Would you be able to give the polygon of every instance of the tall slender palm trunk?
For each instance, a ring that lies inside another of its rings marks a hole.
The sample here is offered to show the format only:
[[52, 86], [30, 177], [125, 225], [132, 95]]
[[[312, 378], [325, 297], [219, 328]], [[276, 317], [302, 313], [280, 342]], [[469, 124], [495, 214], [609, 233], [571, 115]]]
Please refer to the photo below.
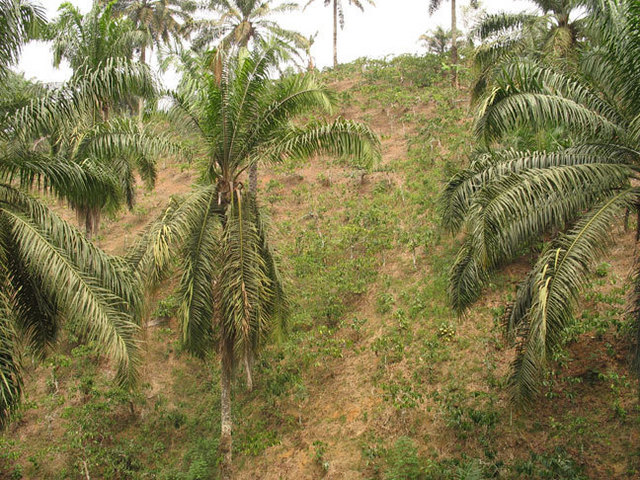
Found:
[[232, 454], [232, 427], [231, 404], [231, 383], [233, 368], [233, 345], [229, 345], [228, 341], [222, 340], [221, 351], [221, 432], [219, 448], [222, 459], [220, 466], [220, 476], [221, 480], [231, 480], [233, 475]]
[[338, 0], [333, 0], [333, 57], [334, 69], [338, 64], [337, 50], [338, 22], [338, 3], [337, 5]]
[[[138, 112], [140, 124], [142, 121], [144, 110], [144, 99], [141, 97], [139, 97], [138, 102]], [[144, 65], [146, 65], [146, 46], [142, 45], [144, 46], [141, 46], [140, 55], [140, 63]]]
[[451, 51], [452, 73], [452, 83], [455, 88], [458, 88], [459, 85], [458, 80], [458, 60], [457, 37], [457, 28], [456, 5], [456, 0], [451, 0], [451, 26], [452, 44]]

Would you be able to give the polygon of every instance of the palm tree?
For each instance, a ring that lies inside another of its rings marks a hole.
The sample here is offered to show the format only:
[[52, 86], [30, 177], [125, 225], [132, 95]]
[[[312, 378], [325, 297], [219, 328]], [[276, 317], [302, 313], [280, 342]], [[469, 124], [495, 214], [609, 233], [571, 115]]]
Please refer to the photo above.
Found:
[[194, 40], [194, 46], [199, 49], [209, 45], [212, 41], [217, 42], [217, 50], [224, 51], [235, 46], [247, 47], [251, 41], [259, 43], [274, 39], [278, 40], [293, 53], [305, 47], [305, 38], [300, 33], [282, 28], [272, 17], [292, 12], [299, 8], [296, 3], [286, 2], [274, 6], [272, 0], [209, 0], [208, 7], [219, 14], [220, 18], [200, 22], [199, 27], [200, 31]]
[[[104, 9], [96, 5], [87, 15], [83, 15], [71, 4], [63, 4], [60, 9], [60, 16], [50, 28], [49, 36], [54, 37], [54, 59], [56, 66], [63, 58], [69, 61], [74, 71], [70, 84], [62, 87], [61, 94], [74, 88], [74, 84], [93, 85], [96, 101], [74, 111], [75, 124], [71, 130], [56, 125], [56, 118], [46, 117], [52, 120], [43, 133], [48, 142], [41, 143], [40, 148], [49, 147], [56, 155], [63, 155], [72, 162], [82, 162], [110, 173], [119, 186], [111, 197], [70, 198], [71, 206], [76, 209], [79, 221], [89, 236], [97, 233], [103, 209], [115, 210], [125, 203], [131, 209], [134, 202], [135, 182], [134, 171], [138, 171], [149, 187], [155, 182], [155, 160], [160, 153], [175, 150], [166, 139], [152, 132], [140, 122], [136, 125], [127, 117], [128, 101], [133, 97], [152, 99], [157, 97], [157, 86], [146, 65], [130, 61], [138, 36], [128, 20], [114, 19], [111, 4]], [[109, 79], [114, 79], [127, 89], [119, 88], [117, 97], [108, 96], [102, 84]]]
[[286, 316], [286, 301], [274, 254], [269, 241], [267, 224], [254, 195], [244, 187], [243, 178], [247, 169], [254, 163], [278, 162], [287, 157], [306, 157], [318, 152], [340, 155], [352, 155], [365, 161], [374, 161], [379, 155], [378, 139], [366, 126], [339, 118], [332, 122], [293, 123], [293, 118], [306, 113], [331, 112], [333, 96], [310, 75], [295, 75], [271, 82], [269, 72], [278, 58], [277, 48], [272, 48], [251, 53], [242, 48], [239, 55], [224, 53], [221, 81], [211, 71], [202, 74], [197, 81], [174, 96], [173, 118], [188, 131], [197, 133], [203, 156], [203, 183], [184, 199], [174, 200], [131, 255], [130, 260], [151, 283], [158, 280], [178, 251], [184, 268], [179, 289], [182, 340], [188, 350], [201, 357], [218, 348], [221, 368], [221, 479], [231, 478], [231, 384], [233, 370], [241, 359], [245, 364], [249, 384], [251, 380], [250, 360], [277, 320]]
[[585, 36], [587, 19], [585, 15], [575, 18], [584, 2], [577, 0], [531, 0], [540, 12], [528, 13], [502, 13], [485, 15], [476, 27], [475, 32], [483, 43], [476, 51], [474, 57], [474, 67], [479, 72], [473, 96], [478, 97], [486, 87], [493, 70], [499, 70], [502, 61], [508, 61], [512, 58], [526, 56], [540, 60], [565, 70], [575, 64], [579, 42]]
[[53, 42], [54, 66], [58, 67], [63, 59], [68, 61], [76, 77], [98, 69], [102, 63], [110, 59], [131, 60], [135, 50], [142, 40], [141, 34], [133, 28], [132, 23], [127, 19], [117, 19], [114, 14], [113, 2], [105, 7], [96, 2], [93, 8], [84, 16], [77, 7], [69, 3], [64, 3], [58, 8], [59, 16], [48, 26], [45, 38]]
[[[222, 64], [222, 55], [230, 49], [241, 47], [248, 47], [250, 42], [258, 44], [264, 44], [274, 40], [279, 42], [284, 58], [292, 53], [299, 56], [299, 50], [306, 49], [308, 40], [300, 33], [282, 28], [272, 18], [276, 15], [289, 13], [299, 8], [296, 3], [286, 2], [273, 7], [271, 0], [210, 0], [209, 7], [221, 15], [217, 20], [200, 22], [200, 31], [193, 42], [196, 49], [208, 44], [214, 38], [218, 43], [214, 52], [213, 61], [215, 66], [216, 78], [220, 79]], [[252, 193], [256, 194], [258, 178], [257, 164], [252, 164], [250, 168], [250, 178], [249, 187]]]
[[[38, 151], [48, 149], [50, 153], [60, 156], [72, 163], [81, 164], [86, 168], [100, 170], [111, 177], [114, 188], [107, 194], [76, 198], [71, 195], [68, 199], [71, 207], [76, 210], [79, 224], [84, 227], [85, 232], [89, 238], [99, 231], [101, 217], [104, 212], [116, 212], [124, 203], [130, 210], [135, 206], [136, 179], [134, 174], [136, 170], [148, 188], [153, 188], [156, 178], [156, 159], [161, 155], [167, 153], [180, 154], [179, 148], [164, 136], [153, 131], [149, 126], [127, 117], [113, 117], [106, 120], [96, 120], [92, 114], [93, 108], [74, 112], [75, 124], [73, 132], [66, 127], [66, 123], [58, 126], [58, 119], [53, 119], [38, 143]], [[126, 97], [137, 90], [132, 89], [125, 93]], [[61, 91], [68, 89], [70, 85], [65, 85]]]
[[[457, 40], [458, 36], [457, 23], [456, 0], [451, 0], [451, 28], [450, 32], [451, 36], [451, 52], [452, 74], [452, 82], [454, 87], [458, 88], [458, 51]], [[429, 0], [429, 15], [433, 15], [434, 12], [439, 9], [442, 3], [442, 0]], [[471, 0], [470, 4], [474, 7], [477, 7], [477, 0]]]
[[[344, 9], [342, 0], [323, 0], [325, 7], [332, 6], [333, 10], [333, 57], [334, 69], [338, 64], [337, 46], [338, 30], [338, 23], [341, 29], [344, 29]], [[374, 0], [348, 0], [348, 4], [356, 7], [363, 11], [365, 2], [370, 5], [375, 6]], [[305, 9], [316, 0], [308, 0]]]
[[146, 63], [146, 51], [147, 47], [166, 45], [171, 45], [172, 40], [177, 41], [187, 37], [190, 32], [191, 25], [193, 20], [191, 15], [196, 11], [197, 3], [192, 0], [117, 0], [113, 9], [119, 14], [128, 18], [136, 30], [142, 33], [142, 42], [140, 46], [140, 63]]
[[44, 11], [41, 6], [29, 0], [0, 0], [0, 81], [8, 75], [8, 67], [17, 61], [20, 53], [22, 49], [22, 45], [35, 36], [45, 23]]
[[[118, 367], [117, 380], [123, 384], [128, 384], [135, 379], [138, 322], [141, 300], [139, 285], [124, 261], [107, 255], [92, 244], [77, 230], [68, 224], [31, 195], [30, 191], [37, 189], [67, 200], [110, 195], [114, 187], [111, 177], [98, 169], [87, 168], [84, 164], [71, 162], [63, 156], [40, 150], [41, 139], [33, 134], [46, 128], [54, 117], [58, 126], [72, 127], [76, 122], [75, 113], [96, 102], [95, 88], [98, 83], [76, 82], [63, 92], [42, 95], [42, 88], [34, 89], [35, 95], [18, 93], [18, 87], [0, 79], [0, 95], [3, 111], [0, 117], [0, 250], [1, 285], [0, 290], [0, 426], [6, 424], [19, 404], [23, 386], [21, 359], [27, 352], [41, 357], [54, 345], [63, 322], [83, 340], [92, 340], [115, 361]], [[113, 70], [110, 77], [102, 76], [100, 86], [105, 94], [115, 97], [128, 86], [118, 81], [117, 71]]]
[[135, 285], [123, 261], [105, 254], [94, 246], [80, 233], [28, 194], [12, 185], [16, 175], [10, 175], [11, 170], [19, 170], [25, 181], [38, 177], [47, 181], [51, 189], [73, 189], [75, 194], [91, 195], [93, 178], [84, 175], [80, 167], [69, 168], [66, 162], [60, 159], [53, 165], [50, 158], [37, 158], [31, 155], [21, 158], [2, 157], [3, 182], [0, 186], [0, 219], [2, 287], [0, 297], [0, 426], [8, 421], [12, 412], [19, 404], [23, 382], [20, 361], [22, 354], [21, 346], [27, 346], [37, 355], [43, 355], [55, 342], [62, 322], [66, 321], [81, 338], [94, 341], [118, 363], [118, 380], [125, 385], [134, 375], [137, 324], [136, 313], [132, 307], [140, 300]]
[[[470, 167], [457, 174], [449, 181], [442, 198], [444, 225], [454, 232], [464, 229], [465, 238], [451, 271], [449, 294], [454, 308], [461, 313], [478, 299], [492, 272], [523, 253], [523, 249], [546, 236], [551, 236], [530, 272], [517, 290], [515, 302], [506, 318], [508, 337], [517, 343], [517, 356], [510, 382], [517, 400], [528, 400], [537, 392], [541, 374], [551, 353], [561, 342], [563, 332], [572, 321], [572, 307], [587, 277], [590, 265], [605, 251], [611, 237], [612, 225], [625, 208], [638, 208], [640, 190], [637, 186], [640, 157], [640, 37], [637, 28], [638, 18], [625, 0], [591, 4], [593, 27], [598, 31], [599, 43], [583, 53], [579, 61], [581, 74], [579, 78], [527, 58], [515, 59], [503, 65], [492, 90], [480, 99], [476, 133], [489, 148], [477, 155]], [[494, 143], [524, 128], [544, 130], [552, 126], [559, 128], [571, 145], [551, 151], [529, 151], [497, 150]], [[632, 322], [640, 325], [640, 314]]]
[[419, 41], [423, 42], [428, 51], [437, 55], [444, 55], [449, 50], [452, 37], [450, 31], [446, 30], [439, 26], [434, 31], [425, 33], [419, 37]]

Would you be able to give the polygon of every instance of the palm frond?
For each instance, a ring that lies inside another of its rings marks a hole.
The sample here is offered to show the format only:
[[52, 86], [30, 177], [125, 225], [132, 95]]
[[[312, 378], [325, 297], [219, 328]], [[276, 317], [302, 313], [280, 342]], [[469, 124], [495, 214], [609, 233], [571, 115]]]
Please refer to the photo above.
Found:
[[4, 80], [5, 77], [10, 74], [8, 67], [17, 62], [19, 56], [23, 45], [29, 40], [35, 37], [42, 28], [46, 22], [44, 9], [39, 5], [29, 0], [0, 0], [0, 80]]
[[[612, 192], [624, 187], [629, 183], [630, 171], [627, 165], [593, 164], [580, 164], [539, 170], [533, 169], [518, 173], [511, 173], [494, 182], [484, 186], [478, 193], [468, 215], [467, 226], [469, 237], [456, 259], [450, 275], [450, 299], [455, 309], [461, 312], [477, 299], [489, 274], [504, 262], [517, 256], [528, 244], [545, 232], [553, 228], [562, 229], [581, 213]], [[574, 191], [577, 184], [582, 185], [579, 192]]]
[[184, 270], [180, 281], [179, 296], [181, 300], [179, 312], [183, 343], [188, 350], [199, 357], [203, 357], [212, 350], [214, 328], [220, 307], [218, 293], [222, 286], [217, 283], [221, 281], [219, 271], [222, 265], [220, 216], [216, 191], [209, 190], [210, 194], [200, 205], [200, 216], [197, 223], [190, 222], [189, 229], [186, 233], [186, 242], [183, 247]]
[[216, 200], [217, 215], [223, 214], [223, 209], [217, 204], [218, 194], [216, 185], [205, 185], [196, 189], [184, 199], [173, 198], [169, 205], [161, 215], [150, 226], [130, 250], [125, 258], [131, 268], [140, 273], [146, 286], [151, 288], [164, 278], [165, 274], [172, 266], [175, 254], [189, 238], [189, 233], [196, 231], [197, 227], [201, 225], [205, 214], [210, 207], [212, 197]]
[[[511, 320], [510, 325], [517, 330], [517, 334], [520, 338], [517, 356], [511, 380], [510, 379], [516, 401], [527, 402], [538, 391], [540, 377], [553, 350], [561, 345], [563, 332], [572, 321], [572, 308], [582, 287], [586, 280], [590, 265], [601, 255], [611, 240], [611, 226], [616, 215], [636, 198], [638, 192], [631, 187], [614, 194], [596, 206], [579, 220], [566, 234], [559, 237], [539, 258], [533, 270], [530, 288], [521, 288], [518, 293], [519, 302], [531, 304], [525, 316]], [[521, 311], [514, 307], [513, 313]]]
[[265, 302], [274, 294], [270, 289], [270, 282], [266, 275], [267, 267], [262, 252], [263, 243], [259, 234], [251, 198], [236, 195], [229, 208], [225, 220], [222, 239], [222, 262], [220, 276], [221, 313], [223, 338], [233, 343], [236, 354], [241, 355], [255, 343], [255, 337], [266, 330], [269, 321], [268, 310], [264, 308]]
[[109, 198], [117, 196], [117, 179], [103, 168], [70, 162], [68, 158], [46, 155], [30, 149], [17, 145], [6, 145], [6, 150], [0, 157], [0, 178], [7, 183], [17, 182], [23, 189], [37, 189], [53, 193], [58, 197], [70, 201], [89, 200], [96, 197]]
[[524, 24], [537, 19], [537, 16], [529, 13], [512, 13], [503, 12], [495, 14], [488, 14], [481, 18], [474, 29], [474, 33], [478, 35], [483, 41], [494, 36], [501, 36], [511, 32], [522, 28]]
[[485, 186], [507, 175], [531, 169], [543, 169], [564, 166], [602, 163], [628, 165], [638, 161], [638, 152], [616, 145], [585, 144], [556, 152], [523, 152], [511, 150], [487, 153], [481, 151], [472, 162], [470, 167], [459, 172], [450, 179], [444, 189], [439, 201], [444, 226], [453, 233], [457, 233], [462, 226], [477, 193]]
[[279, 161], [283, 157], [294, 157], [307, 158], [315, 154], [326, 154], [353, 158], [355, 164], [368, 168], [380, 159], [379, 138], [367, 125], [352, 121], [339, 118], [332, 123], [311, 122], [303, 127], [292, 127], [286, 135], [266, 147], [253, 162], [262, 159], [269, 161]]
[[141, 302], [140, 295], [135, 278], [123, 262], [106, 255], [86, 240], [79, 232], [34, 200], [10, 187], [2, 186], [0, 190], [0, 201], [6, 205], [2, 210], [2, 215], [11, 229], [17, 252], [29, 274], [40, 281], [39, 290], [46, 298], [55, 299], [55, 303], [80, 334], [86, 338], [96, 340], [106, 354], [114, 360], [118, 367], [118, 379], [124, 383], [135, 379], [137, 319]]
[[0, 428], [4, 427], [19, 404], [22, 394], [23, 382], [22, 371], [19, 353], [16, 348], [18, 343], [16, 334], [13, 327], [12, 316], [11, 312], [8, 307], [8, 301], [3, 292], [0, 296], [0, 366]]

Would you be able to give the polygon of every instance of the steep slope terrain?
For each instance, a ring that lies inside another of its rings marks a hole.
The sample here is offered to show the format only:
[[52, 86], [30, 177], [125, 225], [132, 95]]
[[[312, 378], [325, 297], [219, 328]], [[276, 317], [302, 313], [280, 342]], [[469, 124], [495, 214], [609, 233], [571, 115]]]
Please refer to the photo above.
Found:
[[[463, 163], [472, 147], [472, 121], [465, 92], [450, 90], [438, 67], [420, 59], [402, 58], [390, 62], [356, 62], [323, 75], [339, 94], [343, 116], [369, 122], [382, 138], [383, 161], [366, 170], [343, 159], [318, 158], [263, 168], [260, 173], [260, 199], [272, 217], [273, 233], [288, 279], [293, 312], [287, 332], [276, 332], [257, 362], [254, 391], [247, 391], [240, 371], [235, 386], [235, 461], [239, 479], [273, 479], [636, 478], [640, 469], [637, 388], [627, 368], [628, 338], [624, 314], [634, 247], [633, 235], [614, 227], [618, 242], [609, 262], [598, 265], [564, 349], [556, 354], [553, 370], [546, 376], [543, 395], [525, 412], [513, 410], [504, 387], [513, 353], [503, 341], [500, 325], [505, 305], [535, 252], [529, 252], [495, 279], [481, 302], [464, 318], [458, 319], [446, 305], [446, 275], [458, 243], [440, 230], [435, 203], [444, 180]], [[216, 472], [219, 423], [217, 362], [199, 362], [180, 350], [171, 280], [156, 295], [146, 328], [140, 388], [132, 395], [109, 385], [110, 365], [66, 334], [58, 352], [40, 365], [29, 366], [27, 400], [8, 431], [0, 439], [0, 478], [127, 478], [206, 479]], [[171, 195], [187, 191], [194, 177], [188, 164], [162, 167], [156, 191], [141, 193], [136, 209], [104, 223], [98, 242], [111, 252], [124, 253], [142, 227], [157, 214]]]

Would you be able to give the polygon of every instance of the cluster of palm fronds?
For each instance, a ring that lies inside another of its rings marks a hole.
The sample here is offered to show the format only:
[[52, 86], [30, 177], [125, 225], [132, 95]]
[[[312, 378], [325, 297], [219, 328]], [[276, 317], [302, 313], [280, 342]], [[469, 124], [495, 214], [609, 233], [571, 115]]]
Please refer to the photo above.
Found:
[[[638, 88], [640, 77], [637, 2], [616, 0], [589, 2], [580, 29], [584, 36], [571, 54], [576, 60], [558, 69], [556, 57], [543, 49], [558, 35], [552, 32], [560, 28], [572, 29], [567, 16], [544, 35], [546, 42], [537, 42], [538, 49], [527, 53], [527, 39], [540, 31], [531, 26], [519, 32], [507, 42], [480, 48], [480, 57], [493, 50], [493, 62], [482, 69], [482, 88], [478, 88], [476, 133], [481, 145], [469, 168], [458, 173], [449, 181], [442, 199], [444, 225], [453, 232], [465, 231], [464, 241], [451, 272], [450, 297], [455, 310], [463, 313], [477, 300], [491, 274], [540, 240], [546, 240], [543, 251], [519, 288], [506, 325], [508, 337], [518, 345], [511, 382], [517, 399], [529, 399], [538, 389], [540, 377], [555, 348], [561, 345], [565, 328], [573, 322], [572, 309], [589, 274], [589, 268], [612, 241], [613, 226], [624, 210], [637, 208], [639, 190], [636, 182], [640, 157], [639, 145], [640, 103]], [[529, 16], [507, 17], [490, 17], [482, 28], [492, 33], [536, 23]], [[518, 137], [530, 140], [541, 134], [557, 139], [551, 149], [518, 151], [503, 147]], [[544, 7], [558, 15], [574, 4], [568, 3]]]
[[126, 96], [149, 94], [155, 89], [148, 71], [115, 59], [107, 60], [94, 69], [83, 68], [70, 82], [58, 88], [34, 85], [8, 70], [26, 39], [33, 35], [39, 35], [44, 27], [38, 10], [26, 1], [3, 1], [0, 5], [0, 38], [16, 39], [2, 45], [5, 50], [0, 62], [2, 95], [0, 117], [0, 268], [2, 272], [0, 335], [0, 424], [4, 423], [18, 404], [22, 387], [21, 358], [27, 345], [35, 355], [42, 355], [56, 340], [63, 320], [81, 339], [92, 340], [117, 363], [119, 381], [130, 382], [135, 376], [135, 354], [141, 294], [136, 280], [123, 260], [107, 255], [94, 246], [82, 233], [65, 222], [29, 193], [35, 188], [50, 193], [78, 207], [119, 201], [126, 194], [116, 172], [130, 159], [154, 148], [154, 142], [145, 143], [144, 137], [115, 122], [89, 121], [108, 105], [119, 104]]

